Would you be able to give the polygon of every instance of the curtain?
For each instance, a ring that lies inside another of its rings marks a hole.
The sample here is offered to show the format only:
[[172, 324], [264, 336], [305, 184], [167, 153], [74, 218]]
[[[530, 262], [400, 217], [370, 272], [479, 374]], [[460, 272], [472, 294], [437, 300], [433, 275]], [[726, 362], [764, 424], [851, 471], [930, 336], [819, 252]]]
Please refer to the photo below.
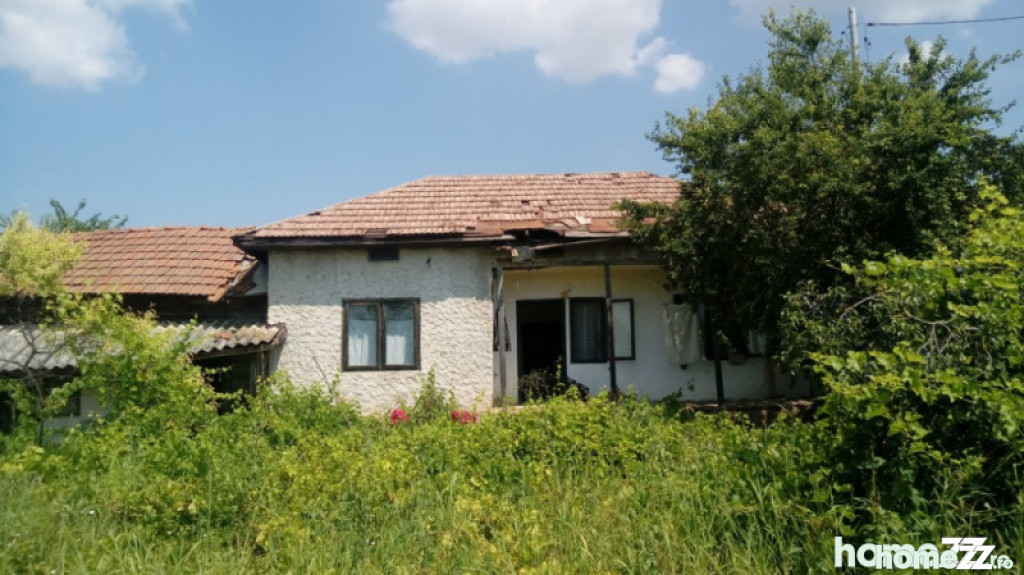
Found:
[[571, 327], [570, 331], [571, 357], [571, 362], [603, 362], [607, 360], [605, 333], [606, 322], [604, 300], [597, 298], [579, 298], [570, 300], [570, 313]]
[[414, 305], [410, 303], [388, 303], [384, 305], [385, 319], [385, 364], [390, 366], [409, 365], [414, 365], [414, 324], [415, 314]]
[[348, 365], [356, 367], [377, 366], [377, 323], [378, 307], [374, 305], [350, 305], [348, 309], [347, 328], [347, 351]]
[[699, 315], [688, 305], [664, 304], [664, 313], [665, 341], [670, 363], [674, 365], [686, 365], [704, 359], [702, 329]]

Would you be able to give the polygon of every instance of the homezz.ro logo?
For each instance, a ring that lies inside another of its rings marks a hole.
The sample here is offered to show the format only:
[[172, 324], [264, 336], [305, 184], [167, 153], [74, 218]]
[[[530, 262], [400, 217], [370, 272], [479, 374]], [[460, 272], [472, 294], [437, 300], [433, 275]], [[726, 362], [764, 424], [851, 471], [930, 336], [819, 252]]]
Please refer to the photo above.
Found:
[[864, 567], [878, 569], [887, 569], [978, 570], [1011, 569], [1015, 563], [1008, 556], [994, 554], [995, 546], [985, 544], [987, 538], [965, 537], [946, 537], [942, 539], [942, 544], [950, 547], [942, 551], [933, 544], [925, 544], [918, 547], [908, 544], [886, 544], [864, 543], [857, 547], [848, 543], [844, 543], [842, 537], [834, 537], [835, 547], [834, 564], [835, 568], [848, 567]]

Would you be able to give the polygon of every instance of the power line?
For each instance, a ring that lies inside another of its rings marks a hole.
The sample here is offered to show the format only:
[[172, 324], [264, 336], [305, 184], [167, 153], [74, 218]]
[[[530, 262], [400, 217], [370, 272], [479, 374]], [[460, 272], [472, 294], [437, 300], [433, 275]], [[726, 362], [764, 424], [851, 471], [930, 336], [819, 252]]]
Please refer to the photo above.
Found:
[[936, 21], [906, 22], [870, 22], [865, 25], [868, 27], [885, 27], [908, 26], [941, 25], [959, 24], [982, 23], [997, 22], [1024, 19], [1024, 15], [1015, 16], [988, 18], [960, 20]]

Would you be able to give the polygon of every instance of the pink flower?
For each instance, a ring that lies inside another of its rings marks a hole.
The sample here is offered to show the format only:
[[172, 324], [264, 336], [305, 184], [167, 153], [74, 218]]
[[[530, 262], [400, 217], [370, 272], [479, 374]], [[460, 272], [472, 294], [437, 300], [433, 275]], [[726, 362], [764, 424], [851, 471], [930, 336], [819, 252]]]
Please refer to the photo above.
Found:
[[391, 412], [390, 417], [391, 424], [393, 425], [397, 424], [401, 422], [408, 422], [409, 420], [408, 414], [404, 410], [397, 408]]

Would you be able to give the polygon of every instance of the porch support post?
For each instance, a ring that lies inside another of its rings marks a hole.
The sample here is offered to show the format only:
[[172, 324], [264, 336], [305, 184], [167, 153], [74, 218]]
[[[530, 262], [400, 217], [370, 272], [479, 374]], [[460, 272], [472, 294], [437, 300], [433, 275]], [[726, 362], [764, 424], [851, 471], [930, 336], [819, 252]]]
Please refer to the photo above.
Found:
[[498, 354], [499, 384], [499, 397], [496, 402], [498, 406], [504, 407], [507, 393], [507, 362], [506, 353], [508, 349], [507, 330], [504, 301], [503, 270], [499, 265], [492, 269], [492, 296], [494, 303], [494, 347]]
[[603, 266], [604, 270], [605, 290], [606, 324], [606, 344], [609, 372], [609, 377], [610, 391], [612, 398], [616, 399], [620, 396], [617, 381], [617, 374], [614, 343], [613, 303], [612, 296], [611, 271], [610, 264], [606, 263]]
[[705, 307], [705, 319], [708, 347], [714, 362], [714, 368], [718, 409], [724, 409], [725, 396], [724, 391], [724, 385], [721, 360], [716, 345], [717, 339], [715, 335], [712, 316], [712, 313], [709, 307]]

